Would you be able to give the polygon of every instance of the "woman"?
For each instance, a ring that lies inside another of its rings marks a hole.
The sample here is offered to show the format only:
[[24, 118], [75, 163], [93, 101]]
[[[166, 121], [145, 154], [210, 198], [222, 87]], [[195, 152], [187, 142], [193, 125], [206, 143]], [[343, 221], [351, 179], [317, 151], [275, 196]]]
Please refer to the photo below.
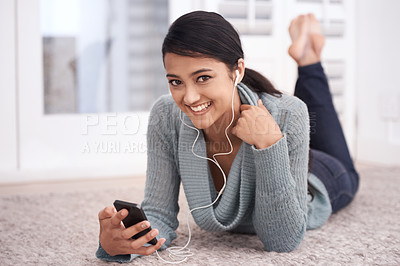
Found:
[[[176, 236], [179, 186], [181, 181], [196, 224], [205, 230], [256, 233], [267, 251], [289, 252], [295, 249], [303, 239], [306, 230], [322, 226], [331, 214], [350, 204], [358, 188], [358, 175], [353, 165], [331, 97], [326, 77], [320, 63], [320, 57], [324, 42], [318, 22], [313, 15], [300, 16], [292, 21], [289, 32], [293, 42], [288, 52], [298, 64], [299, 75], [294, 96], [285, 95], [276, 90], [267, 79], [258, 73], [245, 67], [244, 57], [238, 34], [228, 22], [216, 13], [197, 11], [182, 16], [171, 25], [162, 47], [163, 58], [172, 97], [168, 96], [161, 97], [152, 107], [148, 131], [148, 167], [145, 197], [141, 205], [149, 220], [125, 229], [120, 223], [127, 214], [126, 209], [118, 212], [111, 206], [99, 212], [100, 230], [100, 246], [97, 252], [99, 258], [112, 261], [129, 261], [135, 254], [148, 255], [160, 248], [168, 246]], [[135, 241], [129, 238], [151, 225], [153, 230]], [[143, 246], [154, 237], [158, 238], [157, 246]], [[215, 158], [217, 163], [207, 160], [202, 157]], [[310, 135], [309, 115], [313, 122]], [[217, 199], [212, 207], [198, 208], [204, 206], [209, 206]], [[313, 159], [309, 166], [309, 153]]]

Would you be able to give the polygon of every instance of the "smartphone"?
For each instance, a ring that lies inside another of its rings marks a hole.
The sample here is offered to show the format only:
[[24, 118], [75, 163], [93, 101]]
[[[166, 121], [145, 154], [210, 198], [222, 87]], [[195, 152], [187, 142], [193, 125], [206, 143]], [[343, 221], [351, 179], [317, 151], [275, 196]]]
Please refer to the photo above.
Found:
[[[123, 219], [122, 221], [125, 227], [126, 228], [127, 228], [138, 223], [142, 221], [147, 220], [146, 216], [144, 212], [141, 208], [139, 204], [132, 203], [118, 200], [115, 200], [114, 205], [117, 211], [119, 211], [123, 209], [125, 209], [129, 212], [128, 216]], [[153, 230], [149, 227], [140, 232], [133, 236], [132, 235], [132, 239], [137, 239], [146, 234], [150, 231]], [[157, 240], [158, 239], [154, 238], [147, 243], [154, 245], [158, 244], [157, 243]]]

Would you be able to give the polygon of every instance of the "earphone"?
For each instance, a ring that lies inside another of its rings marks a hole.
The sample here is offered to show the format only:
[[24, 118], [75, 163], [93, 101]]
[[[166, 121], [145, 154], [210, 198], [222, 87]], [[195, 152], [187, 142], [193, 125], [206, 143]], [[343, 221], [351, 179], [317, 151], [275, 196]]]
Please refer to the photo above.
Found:
[[194, 147], [200, 135], [200, 131], [195, 127], [193, 127], [184, 122], [182, 116], [182, 111], [180, 111], [179, 117], [183, 124], [188, 127], [197, 131], [197, 135], [193, 143], [192, 148], [192, 154], [199, 158], [208, 160], [214, 163], [220, 170], [223, 176], [224, 180], [224, 185], [218, 193], [217, 197], [211, 204], [204, 206], [194, 208], [190, 210], [187, 216], [188, 234], [188, 240], [184, 247], [172, 247], [165, 249], [170, 253], [169, 256], [171, 259], [175, 259], [172, 257], [180, 257], [183, 259], [172, 261], [168, 261], [162, 258], [156, 249], [156, 253], [160, 259], [166, 263], [175, 264], [181, 263], [186, 261], [190, 257], [194, 255], [187, 247], [189, 245], [191, 238], [191, 231], [189, 221], [189, 216], [193, 211], [210, 207], [217, 202], [220, 197], [225, 189], [226, 185], [226, 176], [222, 168], [219, 164], [215, 157], [222, 155], [230, 155], [233, 151], [233, 146], [229, 137], [227, 133], [228, 128], [231, 126], [234, 120], [234, 101], [235, 89], [238, 84], [240, 76], [238, 70], [235, 70], [236, 76], [232, 93], [232, 118], [229, 124], [225, 130], [225, 135], [229, 143], [230, 147], [230, 151], [222, 153], [217, 153], [213, 155], [213, 159], [205, 157], [199, 155], [194, 152]]
[[238, 81], [240, 77], [239, 72], [240, 71], [236, 70], [235, 69], [236, 77], [234, 85], [234, 87], [235, 89], [238, 84]]

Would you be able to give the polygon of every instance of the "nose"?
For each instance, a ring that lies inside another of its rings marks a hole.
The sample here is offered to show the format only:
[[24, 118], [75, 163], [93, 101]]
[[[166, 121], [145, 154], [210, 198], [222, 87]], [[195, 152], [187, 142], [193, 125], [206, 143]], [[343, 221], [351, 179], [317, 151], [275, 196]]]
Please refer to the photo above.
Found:
[[190, 105], [191, 105], [199, 101], [200, 99], [200, 94], [199, 94], [194, 86], [187, 86], [185, 91], [184, 100], [185, 104]]

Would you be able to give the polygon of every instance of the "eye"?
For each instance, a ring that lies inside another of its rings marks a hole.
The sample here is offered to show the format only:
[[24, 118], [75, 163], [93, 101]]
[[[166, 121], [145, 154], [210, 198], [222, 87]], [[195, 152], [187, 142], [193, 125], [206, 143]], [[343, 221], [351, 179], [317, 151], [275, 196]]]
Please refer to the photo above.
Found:
[[203, 76], [198, 77], [197, 81], [201, 82], [205, 82], [209, 80], [211, 77], [207, 75], [203, 75]]
[[178, 86], [182, 84], [183, 83], [179, 80], [169, 80], [169, 83], [173, 86]]

